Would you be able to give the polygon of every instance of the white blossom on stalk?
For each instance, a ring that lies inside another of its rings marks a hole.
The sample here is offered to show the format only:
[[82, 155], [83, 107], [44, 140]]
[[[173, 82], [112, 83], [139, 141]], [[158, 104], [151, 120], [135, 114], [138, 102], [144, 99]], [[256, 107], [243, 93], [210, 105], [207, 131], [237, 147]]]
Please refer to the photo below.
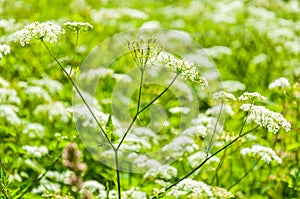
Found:
[[86, 22], [67, 22], [63, 24], [65, 26], [71, 30], [73, 30], [75, 32], [87, 31], [93, 28], [93, 25], [89, 24], [91, 23]]
[[280, 113], [274, 112], [268, 109], [263, 106], [258, 106], [251, 104], [244, 104], [239, 107], [244, 111], [249, 112], [250, 112], [248, 116], [248, 121], [253, 121], [260, 126], [267, 128], [269, 132], [273, 132], [275, 135], [282, 127], [286, 132], [291, 129], [291, 125]]
[[269, 84], [269, 89], [281, 88], [285, 88], [290, 86], [290, 84], [288, 80], [284, 77], [281, 77], [277, 79], [273, 81], [273, 82]]
[[0, 44], [0, 59], [2, 59], [4, 55], [6, 55], [10, 53], [10, 46], [4, 44]]
[[241, 154], [244, 156], [249, 156], [258, 158], [265, 162], [269, 164], [273, 161], [278, 162], [276, 163], [280, 164], [282, 163], [282, 159], [276, 155], [275, 151], [272, 149], [271, 148], [259, 145], [255, 145], [250, 148], [244, 148], [241, 150]]
[[179, 74], [184, 78], [193, 82], [199, 82], [202, 87], [204, 88], [208, 86], [208, 84], [205, 78], [203, 78], [194, 64], [183, 59], [176, 58], [176, 57], [170, 54], [165, 52], [161, 52], [156, 58], [155, 57], [154, 64], [156, 60], [157, 61], [164, 64], [166, 68], [170, 69], [170, 70], [175, 72]]
[[42, 23], [38, 22], [34, 22], [24, 27], [22, 30], [18, 31], [13, 35], [15, 40], [16, 41], [20, 42], [21, 45], [24, 46], [31, 43], [32, 40], [37, 39], [43, 40], [48, 42], [53, 43], [57, 42], [59, 36], [65, 33], [64, 29], [63, 29], [58, 25], [52, 22], [44, 22]]
[[239, 98], [238, 96], [238, 100], [241, 101], [265, 101], [268, 99], [264, 96], [263, 96], [257, 92], [244, 92]]
[[223, 91], [219, 91], [215, 93], [211, 96], [215, 99], [221, 100], [225, 102], [231, 101], [235, 101], [236, 99], [236, 97], [231, 93], [230, 93]]

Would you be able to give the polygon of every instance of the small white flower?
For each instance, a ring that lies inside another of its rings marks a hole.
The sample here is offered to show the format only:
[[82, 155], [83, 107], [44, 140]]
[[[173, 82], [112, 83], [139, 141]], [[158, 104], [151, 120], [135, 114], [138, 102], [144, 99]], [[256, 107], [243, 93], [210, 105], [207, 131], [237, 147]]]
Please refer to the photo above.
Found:
[[0, 44], [0, 59], [4, 58], [3, 57], [3, 55], [6, 55], [10, 53], [10, 46], [4, 44]]
[[59, 36], [65, 33], [65, 31], [58, 25], [52, 22], [46, 22], [42, 23], [38, 22], [34, 22], [24, 27], [22, 30], [18, 31], [13, 35], [15, 39], [15, 41], [19, 41], [22, 46], [29, 44], [32, 40], [37, 39], [43, 40], [48, 42], [53, 43], [57, 42]]
[[259, 158], [263, 161], [269, 164], [273, 161], [272, 160], [278, 163], [279, 164], [283, 163], [282, 162], [281, 158], [277, 156], [274, 150], [270, 148], [263, 146], [259, 145], [255, 145], [250, 148], [243, 148], [241, 151], [241, 153], [243, 156], [247, 156]]
[[288, 80], [284, 77], [280, 77], [282, 78], [279, 78], [275, 80], [271, 83], [269, 85], [269, 89], [273, 89], [277, 88], [282, 89], [290, 86], [290, 84]]
[[265, 101], [268, 99], [257, 92], [246, 92], [244, 93], [239, 97], [238, 98], [239, 101]]
[[279, 113], [278, 113], [271, 111], [263, 106], [256, 106], [252, 104], [244, 104], [239, 108], [247, 112], [250, 111], [248, 118], [249, 121], [253, 121], [257, 124], [263, 127], [268, 129], [269, 132], [273, 132], [275, 135], [282, 127], [287, 133], [291, 128], [291, 124]]

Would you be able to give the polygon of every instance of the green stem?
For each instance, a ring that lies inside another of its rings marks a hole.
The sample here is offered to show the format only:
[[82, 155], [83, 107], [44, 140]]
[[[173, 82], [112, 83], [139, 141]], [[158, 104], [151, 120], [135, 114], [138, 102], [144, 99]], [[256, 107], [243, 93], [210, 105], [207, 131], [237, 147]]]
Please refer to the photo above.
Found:
[[141, 71], [141, 75], [139, 88], [138, 99], [137, 109], [136, 113], [140, 112], [139, 111], [141, 101], [142, 89], [143, 84], [144, 70], [143, 69], [139, 70]]
[[245, 133], [238, 135], [237, 137], [217, 151], [208, 157], [204, 160], [195, 168], [183, 177], [181, 178], [177, 181], [165, 189], [166, 192], [176, 185], [182, 181], [187, 178], [199, 169], [209, 160], [213, 157], [215, 156], [224, 150], [237, 141], [244, 136], [251, 132], [255, 130], [259, 127], [259, 125], [254, 128], [250, 130]]
[[101, 131], [104, 135], [106, 139], [109, 143], [112, 148], [115, 149], [115, 148], [105, 132], [103, 128], [92, 110], [83, 96], [81, 92], [76, 84], [70, 75], [64, 68], [60, 62], [56, 57], [52, 51], [49, 48], [46, 43], [42, 40], [41, 41], [48, 51], [53, 58], [60, 67], [63, 72], [68, 78], [72, 84], [78, 94], [83, 102], [84, 102], [85, 106], [87, 107], [93, 118], [96, 122]]
[[70, 69], [70, 73], [68, 74], [72, 75], [73, 65], [75, 61], [73, 60], [75, 60], [76, 52], [79, 41], [79, 32], [77, 29], [76, 34], [76, 41], [74, 49], [73, 57], [72, 60], [72, 64]]
[[206, 156], [207, 158], [209, 154], [209, 152], [212, 146], [212, 142], [216, 132], [217, 126], [220, 120], [224, 104], [223, 100], [221, 106], [221, 107], [219, 112], [217, 120], [214, 126], [213, 133], [210, 139], [210, 141], [207, 149]]
[[114, 150], [115, 154], [115, 161], [116, 169], [117, 181], [117, 185], [118, 199], [121, 199], [122, 195], [121, 197], [121, 187], [120, 178], [119, 165], [118, 154], [118, 150]]
[[177, 78], [179, 74], [176, 74], [176, 75], [165, 89], [156, 97], [149, 103], [144, 107], [136, 113], [130, 124], [122, 138], [116, 149], [117, 151], [120, 148], [125, 138], [129, 132], [137, 118], [139, 114], [140, 114], [149, 107], [156, 101], [170, 88]]
[[241, 182], [244, 178], [248, 176], [248, 175], [256, 166], [259, 162], [259, 160], [257, 161], [256, 162], [251, 169], [250, 169], [239, 179], [232, 185], [227, 189], [229, 191], [235, 186]]

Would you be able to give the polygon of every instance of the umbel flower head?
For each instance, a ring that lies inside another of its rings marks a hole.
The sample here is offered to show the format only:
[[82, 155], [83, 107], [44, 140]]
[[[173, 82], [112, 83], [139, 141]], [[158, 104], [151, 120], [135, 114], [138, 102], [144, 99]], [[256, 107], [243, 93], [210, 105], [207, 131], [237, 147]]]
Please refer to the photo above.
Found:
[[55, 43], [60, 35], [64, 34], [66, 32], [60, 26], [52, 22], [46, 22], [42, 23], [38, 22], [34, 22], [26, 26], [21, 30], [16, 32], [13, 36], [14, 36], [16, 42], [18, 41], [23, 46], [30, 44], [31, 41], [35, 39], [43, 40], [51, 43]]
[[159, 54], [162, 50], [162, 45], [160, 42], [153, 38], [148, 38], [147, 40], [139, 39], [141, 40], [132, 41], [132, 42], [128, 40], [126, 44], [128, 49], [129, 49], [132, 56], [134, 60], [140, 69], [144, 70], [146, 66], [148, 61], [152, 58], [158, 56]]
[[276, 155], [275, 151], [270, 148], [263, 146], [259, 145], [255, 145], [250, 148], [244, 148], [241, 150], [241, 154], [244, 156], [249, 156], [258, 158], [265, 162], [269, 164], [273, 161], [278, 162], [276, 163], [281, 164], [282, 162], [281, 158]]
[[67, 22], [63, 24], [65, 26], [71, 30], [75, 32], [79, 32], [84, 31], [84, 32], [89, 30], [93, 28], [93, 27], [90, 23], [86, 22]]
[[10, 53], [10, 46], [4, 44], [0, 44], [0, 59], [4, 58], [3, 57], [3, 55], [6, 55]]
[[290, 84], [288, 80], [284, 77], [281, 77], [275, 80], [271, 83], [269, 85], [269, 89], [277, 89], [275, 88], [281, 89], [285, 88], [290, 87]]
[[177, 58], [171, 54], [164, 52], [163, 52], [159, 54], [154, 61], [160, 62], [161, 63], [165, 65], [165, 67], [179, 74], [184, 78], [193, 82], [198, 82], [204, 88], [208, 86], [208, 84], [205, 78], [203, 78], [194, 64], [183, 59]]
[[258, 106], [251, 104], [243, 104], [243, 105], [239, 107], [244, 111], [249, 112], [248, 119], [248, 120], [253, 121], [260, 126], [267, 128], [269, 132], [273, 132], [275, 135], [282, 127], [285, 131], [289, 131], [291, 129], [291, 125], [280, 113], [274, 112], [268, 109], [263, 106]]

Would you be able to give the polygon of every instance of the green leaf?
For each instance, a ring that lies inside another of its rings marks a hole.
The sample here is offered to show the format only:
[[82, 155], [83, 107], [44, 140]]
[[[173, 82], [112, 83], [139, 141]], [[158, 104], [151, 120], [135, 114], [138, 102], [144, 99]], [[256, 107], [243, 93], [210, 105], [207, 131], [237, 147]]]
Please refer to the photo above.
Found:
[[114, 140], [113, 131], [113, 127], [112, 118], [111, 114], [110, 114], [107, 122], [105, 127], [105, 131], [110, 141], [113, 142]]
[[8, 179], [5, 168], [3, 166], [1, 162], [0, 164], [0, 181], [4, 184], [2, 185], [7, 186], [8, 180]]

